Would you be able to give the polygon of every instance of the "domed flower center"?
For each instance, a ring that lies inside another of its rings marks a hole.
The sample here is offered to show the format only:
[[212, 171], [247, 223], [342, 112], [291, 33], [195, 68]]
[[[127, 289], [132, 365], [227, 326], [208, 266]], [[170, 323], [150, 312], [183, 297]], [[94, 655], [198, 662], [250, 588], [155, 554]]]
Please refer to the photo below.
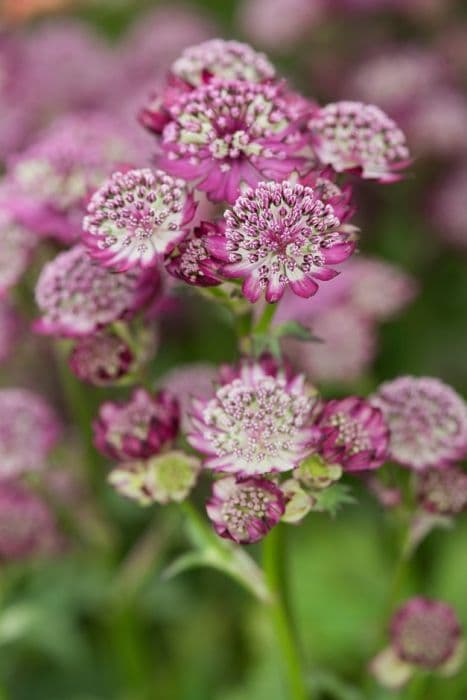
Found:
[[408, 615], [401, 626], [398, 637], [398, 645], [399, 651], [404, 660], [430, 668], [438, 666], [448, 658], [452, 651], [456, 635], [445, 615], [443, 610], [431, 609]]
[[235, 533], [240, 538], [245, 536], [248, 531], [248, 527], [256, 520], [264, 518], [267, 514], [267, 509], [268, 505], [275, 500], [273, 494], [254, 486], [245, 486], [240, 487], [222, 506], [221, 517], [231, 532]]
[[336, 444], [340, 446], [346, 446], [347, 452], [351, 455], [371, 449], [372, 444], [367, 432], [358, 420], [356, 420], [344, 413], [336, 413], [327, 420], [329, 425], [337, 429], [338, 433], [336, 440]]

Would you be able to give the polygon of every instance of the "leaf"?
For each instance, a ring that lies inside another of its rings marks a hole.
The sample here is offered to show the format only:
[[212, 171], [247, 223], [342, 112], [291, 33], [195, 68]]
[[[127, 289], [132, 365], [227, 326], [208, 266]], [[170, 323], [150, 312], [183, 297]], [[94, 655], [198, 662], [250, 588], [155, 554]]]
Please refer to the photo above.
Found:
[[316, 496], [316, 503], [313, 510], [328, 512], [333, 518], [341, 508], [345, 505], [355, 504], [356, 500], [351, 494], [351, 488], [344, 484], [336, 484], [315, 494]]

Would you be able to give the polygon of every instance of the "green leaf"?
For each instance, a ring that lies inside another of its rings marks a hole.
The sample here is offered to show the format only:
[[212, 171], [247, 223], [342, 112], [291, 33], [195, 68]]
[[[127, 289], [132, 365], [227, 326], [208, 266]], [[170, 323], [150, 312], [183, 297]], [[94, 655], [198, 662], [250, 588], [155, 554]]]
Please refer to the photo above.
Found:
[[345, 505], [355, 504], [356, 500], [351, 494], [351, 488], [344, 484], [339, 483], [316, 493], [316, 503], [313, 510], [328, 512], [333, 518], [341, 508]]

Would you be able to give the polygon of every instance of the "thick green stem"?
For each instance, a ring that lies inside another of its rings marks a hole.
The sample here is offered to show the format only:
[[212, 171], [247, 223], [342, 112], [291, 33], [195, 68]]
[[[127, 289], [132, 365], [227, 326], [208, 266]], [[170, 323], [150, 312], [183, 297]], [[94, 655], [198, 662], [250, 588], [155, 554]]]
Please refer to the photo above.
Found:
[[265, 307], [261, 316], [256, 324], [253, 329], [253, 334], [258, 335], [264, 335], [268, 334], [271, 324], [277, 309], [278, 305], [277, 303], [271, 304], [267, 303]]
[[278, 524], [269, 534], [264, 541], [263, 560], [266, 579], [274, 597], [269, 607], [277, 641], [283, 661], [289, 689], [289, 700], [311, 700], [311, 692], [305, 685], [302, 661], [295, 634], [290, 618], [286, 599], [286, 591], [285, 570], [283, 556], [282, 526]]

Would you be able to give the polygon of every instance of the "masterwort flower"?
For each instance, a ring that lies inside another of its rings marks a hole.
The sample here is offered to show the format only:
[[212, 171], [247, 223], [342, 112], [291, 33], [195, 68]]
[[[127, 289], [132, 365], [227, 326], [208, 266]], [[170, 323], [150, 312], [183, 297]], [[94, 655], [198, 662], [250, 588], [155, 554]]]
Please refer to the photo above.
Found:
[[416, 489], [417, 493], [417, 500], [423, 509], [431, 513], [442, 515], [455, 515], [461, 512], [467, 508], [467, 473], [459, 467], [453, 466], [449, 466], [442, 469], [434, 468], [422, 471], [418, 476]]
[[155, 503], [166, 504], [172, 502], [181, 502], [186, 499], [196, 483], [200, 468], [200, 460], [192, 455], [188, 455], [180, 451], [171, 451], [150, 458], [145, 461], [140, 461], [121, 464], [110, 473], [109, 481], [114, 488], [125, 497], [135, 500], [141, 505], [145, 506]]
[[35, 495], [16, 482], [2, 481], [0, 485], [0, 559], [4, 561], [23, 559], [53, 551], [58, 542], [58, 535], [53, 517], [46, 504]]
[[376, 179], [382, 182], [392, 182], [400, 178], [400, 171], [408, 166], [410, 162], [409, 154], [404, 134], [390, 118], [376, 106], [357, 102], [343, 101], [329, 104], [313, 115], [308, 125], [312, 134], [314, 146], [318, 156], [323, 163], [331, 165], [338, 172], [357, 169], [363, 178]]
[[113, 384], [129, 373], [135, 361], [134, 355], [128, 344], [116, 334], [109, 331], [102, 331], [79, 339], [73, 348], [69, 358], [69, 364], [72, 371], [80, 380], [96, 386], [105, 386]]
[[292, 470], [312, 450], [316, 430], [311, 423], [311, 414], [316, 402], [316, 390], [306, 384], [304, 375], [291, 375], [282, 368], [273, 373], [259, 363], [244, 363], [231, 379], [218, 388], [213, 398], [203, 400], [193, 399], [192, 430], [187, 437], [191, 445], [207, 456], [204, 466], [215, 471], [231, 472], [247, 476]]
[[404, 376], [381, 385], [376, 395], [371, 399], [373, 404], [381, 410], [390, 430], [389, 457], [400, 464], [416, 470], [432, 467], [441, 467], [465, 457], [467, 447], [467, 407], [464, 401], [453, 389], [436, 378]]
[[213, 524], [216, 531], [221, 537], [232, 540], [240, 544], [250, 544], [260, 540], [278, 523], [285, 511], [285, 498], [280, 488], [273, 482], [263, 478], [240, 478], [229, 476], [216, 481], [213, 485], [212, 494], [206, 505], [207, 513]]
[[58, 419], [50, 405], [40, 396], [26, 389], [14, 388], [0, 390], [0, 480], [11, 478], [27, 472], [39, 470], [44, 467], [48, 454], [57, 442], [60, 432], [60, 425]]
[[92, 260], [84, 247], [79, 245], [61, 253], [43, 267], [36, 286], [36, 302], [43, 316], [35, 325], [36, 330], [41, 333], [75, 337], [91, 334], [114, 321], [132, 316], [147, 304], [159, 289], [160, 283], [159, 274], [155, 271], [130, 270], [115, 274]]
[[128, 401], [121, 403], [107, 401], [100, 406], [98, 416], [93, 425], [95, 446], [105, 455], [112, 459], [123, 461], [146, 459], [157, 454], [174, 440], [178, 432], [180, 419], [178, 401], [168, 392], [163, 390], [152, 396], [143, 388], [136, 388]]
[[206, 246], [225, 263], [221, 271], [224, 276], [232, 278], [243, 278], [243, 294], [252, 302], [256, 302], [264, 292], [267, 303], [278, 302], [288, 286], [298, 296], [307, 298], [315, 294], [318, 289], [317, 279], [323, 281], [333, 279], [338, 273], [328, 265], [341, 263], [351, 255], [355, 247], [355, 228], [342, 223], [331, 204], [320, 199], [312, 188], [284, 181], [280, 183], [262, 182], [254, 189], [249, 189], [237, 199], [233, 208], [225, 212], [226, 227], [222, 235], [208, 237]]
[[119, 271], [124, 271], [135, 266], [152, 267], [165, 255], [170, 252], [187, 233], [186, 227], [193, 217], [196, 207], [193, 197], [188, 192], [184, 181], [173, 177], [160, 170], [153, 171], [147, 168], [116, 173], [91, 197], [83, 225], [85, 233], [84, 240], [94, 258], [98, 259], [101, 264]]
[[446, 676], [456, 672], [462, 660], [463, 652], [462, 630], [456, 613], [452, 607], [443, 602], [420, 597], [415, 597], [410, 599], [396, 611], [391, 621], [390, 628], [391, 644], [372, 661], [371, 670], [381, 684], [396, 688], [405, 684], [417, 669], [438, 672]]
[[331, 400], [326, 403], [316, 422], [321, 434], [318, 451], [327, 462], [340, 464], [347, 472], [374, 469], [380, 467], [386, 461], [389, 439], [389, 432], [381, 411], [362, 398], [350, 396], [340, 400]]
[[169, 173], [189, 181], [196, 181], [196, 187], [206, 192], [212, 201], [227, 201], [232, 204], [239, 195], [243, 184], [254, 186], [262, 179], [281, 180], [296, 169], [303, 168], [305, 160], [299, 153], [307, 140], [301, 132], [300, 118], [297, 114], [295, 100], [285, 93], [281, 85], [230, 80], [211, 79], [208, 83], [180, 96], [168, 109], [170, 119], [162, 131], [160, 146], [163, 152], [158, 158], [158, 165]]
[[208, 244], [210, 237], [219, 235], [224, 228], [218, 224], [202, 221], [177, 247], [177, 251], [166, 264], [166, 269], [173, 277], [191, 285], [203, 287], [219, 285], [222, 281], [221, 270], [222, 263], [210, 252]]
[[172, 65], [171, 72], [193, 87], [198, 87], [211, 77], [229, 80], [249, 81], [253, 83], [267, 81], [274, 79], [276, 74], [275, 68], [264, 54], [256, 52], [250, 45], [233, 40], [211, 39], [200, 44], [186, 48]]

